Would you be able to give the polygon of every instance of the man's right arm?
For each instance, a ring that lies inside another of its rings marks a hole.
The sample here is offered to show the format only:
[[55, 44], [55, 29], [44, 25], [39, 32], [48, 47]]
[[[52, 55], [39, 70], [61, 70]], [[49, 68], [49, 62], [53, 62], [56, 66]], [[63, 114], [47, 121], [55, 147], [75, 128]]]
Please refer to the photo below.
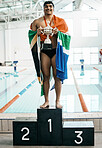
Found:
[[30, 28], [31, 28], [32, 31], [36, 31], [37, 29], [37, 20], [34, 20], [31, 24]]
[[32, 31], [36, 31], [37, 29], [37, 33], [39, 36], [42, 32], [43, 28], [41, 26], [39, 27], [38, 28], [39, 24], [38, 20], [34, 20], [32, 24], [31, 23], [31, 27], [30, 27]]

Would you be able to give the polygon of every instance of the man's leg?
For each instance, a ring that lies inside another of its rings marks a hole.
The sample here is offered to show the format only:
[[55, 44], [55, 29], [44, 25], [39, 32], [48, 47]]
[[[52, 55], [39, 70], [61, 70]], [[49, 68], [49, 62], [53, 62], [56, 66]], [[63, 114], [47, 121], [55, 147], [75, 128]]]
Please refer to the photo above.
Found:
[[61, 87], [61, 83], [60, 79], [56, 77], [56, 65], [55, 58], [56, 60], [56, 55], [54, 55], [51, 60], [53, 70], [53, 74], [55, 82], [55, 86], [56, 96], [56, 107], [58, 108], [62, 108], [62, 104], [61, 106], [60, 101]]
[[49, 106], [49, 102], [48, 98], [50, 83], [49, 85], [50, 74], [51, 60], [50, 59], [46, 54], [42, 53], [41, 54], [41, 68], [43, 75], [43, 81], [44, 89], [45, 103], [44, 104], [40, 106], [40, 108], [44, 108], [48, 106]]

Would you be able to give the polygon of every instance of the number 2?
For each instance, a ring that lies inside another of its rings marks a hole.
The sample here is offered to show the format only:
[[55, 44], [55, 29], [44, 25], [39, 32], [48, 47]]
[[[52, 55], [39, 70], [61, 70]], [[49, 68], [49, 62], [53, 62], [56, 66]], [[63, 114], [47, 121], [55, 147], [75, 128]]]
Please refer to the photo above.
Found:
[[74, 132], [79, 134], [77, 136], [80, 140], [81, 141], [74, 140], [76, 144], [81, 144], [83, 141], [83, 139], [80, 135], [84, 132], [82, 131], [76, 131]]
[[21, 129], [22, 133], [25, 129], [27, 131], [26, 134], [23, 135], [22, 140], [28, 140], [30, 139], [25, 137], [29, 134], [29, 128], [25, 127], [24, 127]]

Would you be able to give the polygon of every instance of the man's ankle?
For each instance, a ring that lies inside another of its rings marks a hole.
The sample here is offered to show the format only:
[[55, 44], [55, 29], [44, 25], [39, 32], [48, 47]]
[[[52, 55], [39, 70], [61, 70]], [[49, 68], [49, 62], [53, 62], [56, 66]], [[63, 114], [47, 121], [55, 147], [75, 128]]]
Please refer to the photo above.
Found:
[[56, 103], [59, 103], [61, 101], [58, 99], [57, 98]]
[[49, 103], [49, 100], [46, 100], [45, 103]]

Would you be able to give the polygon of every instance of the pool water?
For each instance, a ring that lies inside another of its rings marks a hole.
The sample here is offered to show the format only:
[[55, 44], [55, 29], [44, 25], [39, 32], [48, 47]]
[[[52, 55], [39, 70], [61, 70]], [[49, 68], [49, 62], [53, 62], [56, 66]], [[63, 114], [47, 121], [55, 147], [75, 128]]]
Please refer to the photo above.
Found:
[[[27, 69], [21, 72], [8, 74], [0, 73], [0, 111], [5, 105], [7, 106], [12, 99], [20, 93], [19, 97], [4, 110], [3, 113], [35, 113], [37, 112], [37, 108], [44, 102], [44, 97], [42, 96], [41, 98], [40, 93], [40, 85], [38, 81], [37, 82], [37, 77], [35, 71], [31, 68], [27, 68]], [[102, 73], [92, 67], [85, 68], [84, 72], [80, 70], [80, 66], [76, 66], [78, 67], [76, 68], [72, 66], [74, 75], [79, 89], [82, 95], [87, 108], [89, 112], [98, 112], [102, 111]], [[64, 81], [64, 83], [62, 86], [61, 99], [61, 103], [63, 106], [63, 112], [83, 112], [83, 111], [78, 94], [76, 88], [75, 82], [73, 78], [72, 72], [69, 66], [68, 71], [68, 79]], [[52, 99], [55, 102], [56, 95], [55, 97], [55, 90], [51, 90], [53, 91], [50, 91], [50, 103]], [[101, 66], [97, 66], [101, 71]], [[52, 81], [51, 84], [53, 83]]]

